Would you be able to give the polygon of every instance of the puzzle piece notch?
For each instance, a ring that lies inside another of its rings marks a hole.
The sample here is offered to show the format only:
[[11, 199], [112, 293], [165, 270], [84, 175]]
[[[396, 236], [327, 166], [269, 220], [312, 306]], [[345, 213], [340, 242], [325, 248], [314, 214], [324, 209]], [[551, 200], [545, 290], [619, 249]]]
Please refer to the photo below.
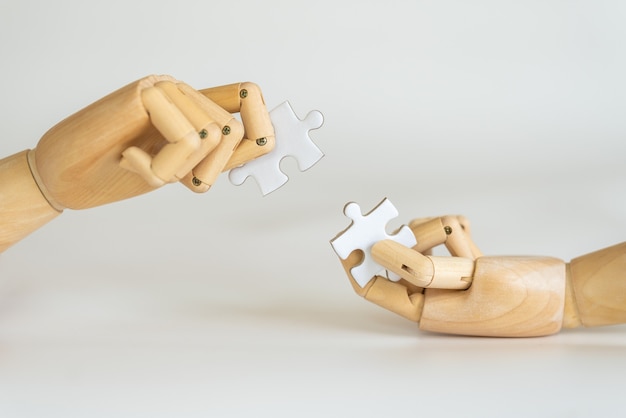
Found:
[[274, 149], [266, 154], [241, 166], [231, 169], [229, 173], [229, 180], [236, 185], [242, 185], [248, 177], [254, 177], [264, 196], [280, 187], [288, 181], [288, 177], [281, 171], [280, 164], [283, 159], [289, 156], [295, 158], [300, 171], [305, 171], [310, 168], [324, 156], [323, 152], [315, 145], [309, 135], [309, 131], [320, 128], [323, 124], [323, 116], [320, 112], [315, 110], [308, 113], [304, 119], [299, 119], [293, 110], [289, 102], [285, 101], [270, 112], [270, 116], [275, 132], [276, 140]]
[[[331, 241], [332, 247], [341, 259], [345, 259], [355, 250], [360, 249], [365, 253], [362, 263], [352, 268], [351, 273], [356, 282], [363, 288], [372, 277], [385, 269], [374, 261], [370, 251], [373, 245], [379, 241], [389, 239], [411, 248], [418, 243], [412, 231], [408, 226], [404, 225], [393, 235], [387, 234], [386, 227], [388, 222], [399, 214], [396, 208], [386, 197], [370, 212], [363, 216], [360, 206], [352, 201], [344, 206], [344, 214], [353, 221], [350, 226]], [[394, 276], [391, 280], [398, 280], [400, 277]]]

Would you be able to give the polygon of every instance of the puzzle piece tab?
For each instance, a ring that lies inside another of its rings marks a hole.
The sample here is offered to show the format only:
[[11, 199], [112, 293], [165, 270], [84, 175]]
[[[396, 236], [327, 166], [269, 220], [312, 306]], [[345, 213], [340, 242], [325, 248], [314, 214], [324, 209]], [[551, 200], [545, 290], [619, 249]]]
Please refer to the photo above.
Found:
[[386, 198], [371, 211], [363, 216], [359, 205], [353, 202], [348, 203], [344, 208], [344, 214], [353, 220], [351, 225], [331, 241], [331, 245], [340, 258], [346, 259], [352, 251], [359, 249], [364, 252], [364, 258], [362, 263], [352, 268], [351, 273], [358, 284], [363, 288], [373, 276], [385, 269], [374, 261], [371, 254], [371, 249], [376, 242], [388, 239], [395, 241], [408, 247], [413, 247], [417, 242], [413, 233], [408, 226], [403, 225], [395, 235], [388, 235], [386, 231], [386, 225], [392, 219], [398, 216], [398, 212], [394, 205]]
[[287, 156], [293, 157], [297, 160], [300, 171], [305, 171], [311, 167], [324, 156], [320, 149], [314, 144], [309, 136], [309, 131], [320, 128], [323, 123], [323, 115], [318, 111], [311, 111], [302, 121], [298, 118], [288, 102], [284, 102], [269, 113], [275, 132], [276, 140], [274, 149], [268, 153], [239, 167], [233, 168], [229, 173], [229, 180], [236, 185], [241, 185], [250, 176], [254, 177], [264, 195], [276, 190], [288, 181], [288, 177], [280, 170], [280, 161]]

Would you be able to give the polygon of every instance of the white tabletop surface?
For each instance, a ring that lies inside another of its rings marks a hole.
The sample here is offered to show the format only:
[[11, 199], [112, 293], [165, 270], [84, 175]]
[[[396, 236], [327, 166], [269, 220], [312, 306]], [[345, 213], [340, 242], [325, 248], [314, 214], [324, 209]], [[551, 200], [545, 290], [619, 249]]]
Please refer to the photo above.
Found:
[[0, 6], [0, 46], [3, 86], [0, 156], [31, 147], [57, 121], [127, 83], [151, 73], [168, 73], [198, 88], [251, 79], [263, 88], [269, 108], [288, 99], [302, 118], [312, 108], [324, 112], [325, 125], [311, 136], [327, 155], [309, 171], [301, 174], [292, 160], [282, 164], [291, 179], [283, 188], [263, 198], [252, 180], [236, 188], [223, 176], [208, 194], [197, 195], [176, 184], [134, 199], [85, 211], [69, 211], [0, 256], [0, 416], [4, 417], [475, 416], [624, 417], [623, 389], [626, 366], [626, 326], [566, 331], [552, 337], [525, 339], [468, 338], [421, 333], [416, 325], [355, 296], [328, 241], [349, 224], [341, 209], [350, 200], [368, 209], [387, 196], [401, 211], [395, 226], [417, 217], [462, 213], [472, 221], [475, 240], [486, 254], [551, 255], [565, 260], [626, 240], [626, 100], [626, 6], [619, 1], [473, 2], [282, 2], [175, 2], [113, 0], [96, 4], [76, 1], [12, 3]]

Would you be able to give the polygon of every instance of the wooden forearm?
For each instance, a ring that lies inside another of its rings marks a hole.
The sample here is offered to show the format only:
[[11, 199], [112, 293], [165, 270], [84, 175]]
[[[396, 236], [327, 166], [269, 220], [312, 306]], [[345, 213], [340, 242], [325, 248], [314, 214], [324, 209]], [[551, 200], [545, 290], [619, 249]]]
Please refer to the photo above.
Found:
[[586, 327], [626, 323], [626, 242], [573, 259], [568, 265], [566, 301], [564, 326], [570, 328], [576, 327], [581, 325]]
[[[471, 240], [468, 221], [460, 216], [418, 219], [409, 224], [419, 244], [410, 248], [391, 240], [382, 240], [371, 246], [371, 256], [381, 267], [402, 277], [398, 283], [377, 275], [362, 288], [351, 276], [351, 268], [361, 263], [364, 253], [356, 250], [342, 263], [356, 293], [367, 300], [418, 323], [422, 330], [452, 334], [506, 337], [528, 337], [554, 334], [564, 328], [586, 327], [619, 324], [626, 324], [626, 242], [573, 259], [570, 263], [551, 257], [484, 257]], [[444, 243], [453, 257], [440, 257], [424, 254], [433, 247]]]
[[27, 159], [28, 151], [24, 151], [0, 160], [0, 253], [60, 214], [61, 212], [53, 208], [43, 196], [32, 175]]
[[436, 289], [426, 289], [424, 294], [409, 292], [406, 286], [377, 277], [361, 290], [354, 282], [355, 289], [367, 300], [407, 318], [420, 323], [420, 329], [438, 332], [471, 335], [511, 336], [515, 337], [547, 335], [560, 331], [561, 326], [567, 328], [600, 326], [626, 323], [626, 242], [576, 258], [567, 264], [560, 260], [546, 257], [480, 257], [477, 261], [473, 284], [467, 291]]

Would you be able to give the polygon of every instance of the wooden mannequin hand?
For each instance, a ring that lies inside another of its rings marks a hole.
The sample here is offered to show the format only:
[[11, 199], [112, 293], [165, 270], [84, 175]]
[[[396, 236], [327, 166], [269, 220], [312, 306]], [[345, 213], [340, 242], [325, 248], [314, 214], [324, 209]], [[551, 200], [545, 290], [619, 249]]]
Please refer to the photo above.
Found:
[[410, 226], [417, 239], [417, 245], [410, 249], [393, 241], [381, 241], [373, 246], [372, 255], [375, 260], [389, 271], [396, 273], [401, 279], [393, 282], [385, 276], [375, 276], [362, 288], [351, 274], [351, 269], [361, 263], [363, 253], [359, 250], [355, 251], [345, 259], [341, 261], [345, 271], [356, 293], [368, 300], [418, 323], [421, 319], [424, 302], [424, 288], [433, 284], [434, 271], [433, 258], [428, 255], [432, 248], [444, 243], [453, 255], [465, 255], [467, 258], [456, 257], [449, 262], [454, 274], [438, 274], [434, 284], [441, 286], [445, 284], [448, 288], [464, 289], [469, 286], [467, 278], [471, 276], [473, 269], [473, 260], [481, 254], [471, 239], [469, 223], [463, 216], [448, 216], [440, 218], [415, 219]]
[[[362, 288], [351, 275], [350, 269], [361, 262], [358, 250], [341, 262], [356, 292], [371, 301], [420, 324], [422, 330], [454, 334], [505, 337], [543, 336], [558, 332], [563, 327], [606, 325], [626, 322], [626, 243], [577, 258], [568, 264], [558, 259], [547, 257], [484, 257], [471, 240], [468, 222], [463, 217], [449, 217], [415, 220], [410, 225], [418, 244], [411, 249], [390, 240], [378, 241], [371, 250], [373, 260], [402, 278], [394, 282], [383, 275], [374, 277]], [[438, 257], [429, 255], [432, 248], [443, 243], [452, 255]]]
[[[548, 335], [560, 331], [563, 322], [566, 282], [566, 265], [562, 260], [546, 257], [490, 257], [482, 256], [475, 259], [454, 256], [446, 257], [425, 256], [406, 247], [395, 253], [395, 257], [405, 257], [409, 254], [406, 250], [412, 251], [415, 255], [407, 257], [402, 264], [412, 266], [402, 277], [411, 284], [422, 283], [424, 299], [419, 329], [452, 334], [506, 337], [523, 337]], [[397, 262], [392, 261], [390, 251], [396, 251], [396, 242], [380, 241], [372, 250], [377, 260], [387, 268], [398, 273]]]
[[[254, 83], [239, 83], [198, 91], [168, 76], [149, 76], [123, 87], [58, 123], [42, 137], [35, 149], [21, 152], [0, 160], [0, 253], [59, 215], [65, 209], [84, 209], [126, 199], [155, 189], [167, 183], [179, 181], [195, 192], [206, 192], [221, 172], [242, 164], [272, 150], [275, 140], [274, 130], [260, 90]], [[241, 117], [241, 122], [232, 115], [238, 111]]]
[[[84, 209], [132, 197], [149, 191], [171, 182], [180, 181], [195, 192], [207, 191], [221, 171], [270, 151], [273, 141], [263, 141], [263, 148], [252, 141], [244, 141], [244, 130], [273, 140], [273, 129], [259, 89], [251, 83], [241, 83], [199, 92], [169, 76], [149, 76], [128, 85], [85, 108], [56, 125], [43, 136], [36, 148], [29, 153], [29, 164], [39, 187], [50, 204], [59, 211], [65, 208]], [[230, 112], [242, 112], [243, 123], [251, 126], [244, 127]], [[246, 109], [245, 101], [253, 105]]]

